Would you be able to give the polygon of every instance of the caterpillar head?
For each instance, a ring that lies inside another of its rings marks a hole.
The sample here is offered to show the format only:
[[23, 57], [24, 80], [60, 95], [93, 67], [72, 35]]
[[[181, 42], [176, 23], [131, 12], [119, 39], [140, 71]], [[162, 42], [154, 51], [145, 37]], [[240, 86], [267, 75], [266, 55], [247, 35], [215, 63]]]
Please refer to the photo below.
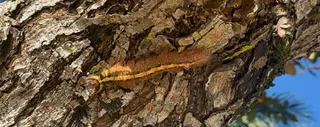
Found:
[[86, 81], [92, 81], [90, 82], [94, 85], [99, 85], [101, 80], [100, 76], [95, 75], [91, 75], [87, 77], [86, 76]]

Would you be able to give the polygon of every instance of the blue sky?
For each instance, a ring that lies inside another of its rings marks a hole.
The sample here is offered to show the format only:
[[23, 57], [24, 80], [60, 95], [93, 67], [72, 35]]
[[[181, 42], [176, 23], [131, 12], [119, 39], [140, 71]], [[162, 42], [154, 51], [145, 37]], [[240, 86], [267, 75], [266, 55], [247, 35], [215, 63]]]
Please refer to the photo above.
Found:
[[[273, 93], [288, 93], [288, 94], [293, 96], [295, 101], [296, 100], [304, 102], [308, 112], [311, 112], [311, 116], [313, 117], [313, 120], [308, 121], [305, 125], [305, 127], [320, 127], [320, 72], [319, 70], [317, 71], [313, 71], [316, 73], [316, 77], [310, 74], [310, 73], [306, 71], [302, 73], [298, 73], [296, 76], [284, 75], [278, 77], [274, 80], [275, 86], [270, 88], [271, 89], [267, 90], [268, 95], [270, 95]], [[305, 65], [309, 62], [304, 61], [301, 61], [303, 65]], [[315, 65], [319, 66], [320, 65], [320, 61], [318, 59], [318, 61]]]

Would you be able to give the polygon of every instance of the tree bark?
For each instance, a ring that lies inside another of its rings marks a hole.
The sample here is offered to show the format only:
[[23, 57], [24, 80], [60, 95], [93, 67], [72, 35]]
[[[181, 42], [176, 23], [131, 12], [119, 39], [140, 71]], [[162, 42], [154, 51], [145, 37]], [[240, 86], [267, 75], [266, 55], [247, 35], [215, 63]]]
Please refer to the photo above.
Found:
[[[302, 57], [313, 51], [320, 51], [319, 37], [320, 29], [319, 1], [315, 0], [302, 1], [248, 0], [141, 0], [34, 0], [18, 1], [1, 2], [0, 35], [0, 126], [149, 126], [203, 126], [216, 127], [225, 126], [239, 116], [243, 115], [263, 92], [272, 85], [272, 81], [275, 77], [284, 73], [283, 68], [288, 61]], [[211, 53], [211, 60], [203, 66], [186, 69], [175, 74], [165, 73], [141, 82], [131, 90], [118, 87], [116, 83], [89, 102], [87, 101], [95, 87], [89, 83], [82, 83], [81, 79], [94, 71], [96, 67], [104, 66], [108, 68], [122, 60], [139, 59], [144, 59], [154, 54], [158, 54], [169, 48], [179, 52], [185, 50], [198, 49]]]

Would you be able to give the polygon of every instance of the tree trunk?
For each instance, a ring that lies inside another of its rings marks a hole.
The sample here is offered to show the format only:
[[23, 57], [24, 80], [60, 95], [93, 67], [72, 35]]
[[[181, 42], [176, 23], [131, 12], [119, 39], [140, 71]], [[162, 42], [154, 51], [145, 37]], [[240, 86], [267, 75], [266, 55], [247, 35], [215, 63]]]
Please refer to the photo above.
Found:
[[[153, 126], [192, 126], [196, 127], [205, 126], [216, 127], [225, 126], [238, 116], [243, 115], [263, 92], [272, 85], [272, 80], [277, 76], [284, 73], [283, 68], [288, 61], [305, 56], [312, 51], [320, 51], [319, 37], [320, 29], [319, 1], [315, 0], [301, 1], [251, 0], [247, 1], [237, 0], [118, 0], [29, 0], [23, 1], [18, 0], [1, 3], [0, 34], [0, 126]], [[171, 49], [175, 52], [197, 49], [210, 53], [210, 60], [205, 65], [183, 69], [176, 73], [170, 73], [164, 72], [145, 81], [138, 81], [138, 85], [130, 89], [121, 88], [115, 81], [99, 95], [88, 101], [89, 96], [93, 94], [95, 86], [88, 82], [82, 82], [83, 78], [103, 68], [109, 68], [120, 61], [148, 59], [148, 57], [158, 54], [167, 49]]]

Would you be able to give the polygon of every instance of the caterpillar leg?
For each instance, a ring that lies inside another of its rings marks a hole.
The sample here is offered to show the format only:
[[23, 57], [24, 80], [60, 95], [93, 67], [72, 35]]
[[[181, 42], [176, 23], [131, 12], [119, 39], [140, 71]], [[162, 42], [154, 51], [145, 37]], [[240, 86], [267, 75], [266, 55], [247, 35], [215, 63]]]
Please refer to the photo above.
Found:
[[105, 90], [106, 87], [111, 85], [106, 83], [101, 83], [100, 85], [99, 83], [99, 88], [97, 89], [96, 90], [89, 98], [88, 101], [90, 101], [94, 99], [96, 95], [100, 94], [103, 90]]
[[107, 84], [103, 83], [102, 82], [99, 86], [99, 88], [96, 93], [99, 94], [100, 93], [106, 88]]

